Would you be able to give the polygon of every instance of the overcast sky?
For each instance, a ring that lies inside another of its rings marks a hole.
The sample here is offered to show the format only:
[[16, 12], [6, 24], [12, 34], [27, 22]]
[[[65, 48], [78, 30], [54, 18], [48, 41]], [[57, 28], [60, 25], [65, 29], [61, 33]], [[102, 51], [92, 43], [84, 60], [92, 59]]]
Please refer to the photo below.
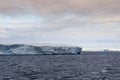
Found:
[[5, 42], [6, 44], [13, 43], [25, 43], [29, 44], [34, 43], [43, 43], [56, 44], [75, 45], [80, 46], [84, 48], [115, 48], [119, 49], [120, 47], [120, 0], [0, 0], [0, 43], [4, 44]]

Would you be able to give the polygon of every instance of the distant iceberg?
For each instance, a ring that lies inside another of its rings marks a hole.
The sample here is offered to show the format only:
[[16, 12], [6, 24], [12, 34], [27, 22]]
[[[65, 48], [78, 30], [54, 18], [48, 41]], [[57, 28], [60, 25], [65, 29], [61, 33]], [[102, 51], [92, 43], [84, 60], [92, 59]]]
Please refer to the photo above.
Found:
[[17, 44], [5, 45], [1, 44], [0, 47], [0, 54], [12, 55], [17, 54], [36, 54], [51, 55], [73, 55], [80, 54], [82, 49], [81, 47], [71, 46], [37, 46], [31, 45], [21, 44]]

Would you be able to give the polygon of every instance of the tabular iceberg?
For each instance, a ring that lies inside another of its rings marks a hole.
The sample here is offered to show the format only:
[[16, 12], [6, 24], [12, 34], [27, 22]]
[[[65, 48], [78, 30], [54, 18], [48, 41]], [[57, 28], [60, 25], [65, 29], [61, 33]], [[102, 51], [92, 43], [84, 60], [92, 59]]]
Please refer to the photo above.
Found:
[[0, 54], [9, 54], [7, 55], [12, 54], [37, 54], [50, 55], [48, 54], [53, 55], [71, 55], [80, 54], [82, 49], [83, 48], [78, 47], [64, 46], [36, 46], [32, 45], [18, 44], [13, 44], [11, 45], [0, 45]]

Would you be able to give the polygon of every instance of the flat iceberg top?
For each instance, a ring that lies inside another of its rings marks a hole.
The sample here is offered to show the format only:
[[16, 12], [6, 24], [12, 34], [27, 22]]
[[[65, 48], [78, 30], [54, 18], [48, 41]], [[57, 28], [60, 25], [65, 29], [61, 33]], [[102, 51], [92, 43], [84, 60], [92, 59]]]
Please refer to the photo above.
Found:
[[13, 44], [5, 45], [1, 44], [0, 47], [0, 54], [57, 54], [55, 55], [59, 54], [63, 54], [61, 55], [68, 54], [66, 55], [70, 54], [74, 54], [72, 55], [76, 54], [80, 54], [82, 49], [82, 48], [74, 46], [64, 46], [58, 45], [60, 46], [55, 45], [51, 45], [50, 47], [50, 45], [46, 46], [47, 45], [43, 46], [44, 45], [38, 46], [33, 45], [19, 44]]

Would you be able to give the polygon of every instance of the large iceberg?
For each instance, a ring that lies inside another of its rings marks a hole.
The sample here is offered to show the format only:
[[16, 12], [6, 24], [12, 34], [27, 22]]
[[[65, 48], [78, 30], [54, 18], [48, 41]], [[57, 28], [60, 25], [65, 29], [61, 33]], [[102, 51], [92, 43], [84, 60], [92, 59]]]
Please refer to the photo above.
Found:
[[70, 47], [72, 46], [38, 46], [30, 45], [22, 44], [18, 44], [4, 45], [1, 44], [0, 47], [0, 54], [9, 54], [7, 55], [12, 54], [39, 54], [48, 55], [46, 54], [55, 55], [71, 55], [80, 54], [82, 49], [82, 48], [74, 46]]

